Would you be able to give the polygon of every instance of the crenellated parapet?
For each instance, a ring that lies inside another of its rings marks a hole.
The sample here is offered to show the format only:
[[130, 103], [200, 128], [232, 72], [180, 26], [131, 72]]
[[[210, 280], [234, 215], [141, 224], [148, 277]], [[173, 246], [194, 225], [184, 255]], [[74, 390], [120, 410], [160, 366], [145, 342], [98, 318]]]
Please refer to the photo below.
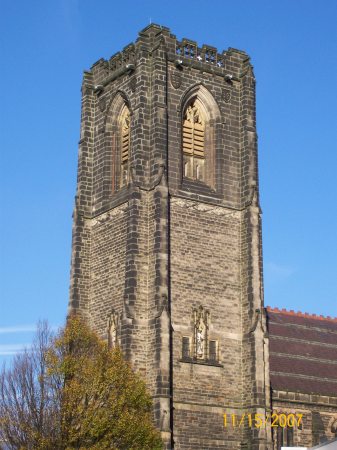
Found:
[[196, 41], [184, 38], [180, 41], [176, 39], [175, 35], [171, 34], [168, 28], [153, 24], [151, 24], [139, 33], [139, 37], [137, 41], [124, 47], [122, 51], [116, 53], [107, 60], [102, 58], [92, 65], [91, 70], [94, 75], [96, 84], [100, 83], [105, 85], [118, 76], [122, 75], [127, 72], [130, 74], [136, 67], [140, 60], [140, 54], [144, 49], [144, 44], [148, 41], [148, 46], [147, 50], [151, 53], [157, 49], [159, 45], [164, 45], [167, 59], [179, 68], [186, 67], [193, 67], [225, 78], [227, 82], [238, 81], [246, 72], [238, 62], [250, 65], [250, 59], [246, 52], [233, 48], [229, 48], [220, 52], [216, 47], [204, 44], [200, 48]]

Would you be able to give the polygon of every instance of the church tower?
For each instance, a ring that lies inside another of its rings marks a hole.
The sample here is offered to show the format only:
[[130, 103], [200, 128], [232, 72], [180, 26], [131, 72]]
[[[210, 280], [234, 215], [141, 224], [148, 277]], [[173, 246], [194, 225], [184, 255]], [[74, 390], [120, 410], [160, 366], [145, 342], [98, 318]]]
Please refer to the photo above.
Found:
[[257, 164], [257, 142], [255, 122], [255, 79], [247, 53], [231, 48], [221, 53], [213, 47], [185, 39], [178, 41], [168, 28], [152, 24], [140, 32], [137, 40], [107, 60], [100, 59], [84, 75], [82, 89], [82, 109], [76, 202], [74, 211], [70, 302], [70, 311], [78, 311], [111, 346], [120, 345], [126, 357], [145, 378], [153, 398], [156, 425], [161, 430], [166, 449], [241, 449], [266, 450], [271, 448], [269, 428], [255, 422], [255, 413], [264, 419], [270, 412], [270, 395], [266, 320], [263, 303], [261, 232]]

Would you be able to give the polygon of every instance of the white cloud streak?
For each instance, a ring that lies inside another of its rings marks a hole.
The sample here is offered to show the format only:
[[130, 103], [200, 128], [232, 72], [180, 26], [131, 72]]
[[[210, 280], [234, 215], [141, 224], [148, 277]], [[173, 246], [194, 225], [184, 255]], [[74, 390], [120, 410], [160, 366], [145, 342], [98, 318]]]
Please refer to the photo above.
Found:
[[0, 344], [0, 356], [8, 356], [23, 352], [25, 348], [28, 348], [30, 344], [26, 344], [28, 343], [24, 344]]
[[[37, 325], [19, 325], [17, 326], [10, 326], [0, 327], [0, 334], [9, 334], [31, 332], [36, 332], [37, 330]], [[57, 326], [51, 326], [49, 327], [51, 331], [57, 331], [59, 327]]]
[[0, 327], [0, 334], [20, 333], [27, 332], [35, 332], [37, 328], [36, 325], [20, 325], [18, 326], [14, 326]]

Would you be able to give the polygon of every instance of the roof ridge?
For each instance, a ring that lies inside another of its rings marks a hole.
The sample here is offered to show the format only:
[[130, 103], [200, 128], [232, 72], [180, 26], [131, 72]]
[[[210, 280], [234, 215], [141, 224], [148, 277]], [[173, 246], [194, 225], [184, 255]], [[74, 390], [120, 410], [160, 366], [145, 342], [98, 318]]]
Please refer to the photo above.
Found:
[[305, 312], [290, 310], [286, 310], [285, 308], [280, 309], [276, 307], [272, 308], [274, 307], [267, 306], [266, 308], [268, 312], [271, 312], [285, 314], [293, 316], [308, 318], [317, 320], [328, 321], [332, 322], [337, 323], [337, 317], [333, 317], [320, 315], [312, 314]]

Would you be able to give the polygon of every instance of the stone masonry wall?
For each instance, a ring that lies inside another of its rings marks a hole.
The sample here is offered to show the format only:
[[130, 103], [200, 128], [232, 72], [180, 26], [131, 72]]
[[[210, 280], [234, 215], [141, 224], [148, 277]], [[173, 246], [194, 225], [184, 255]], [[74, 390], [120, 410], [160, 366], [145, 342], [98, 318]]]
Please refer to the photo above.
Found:
[[90, 321], [94, 329], [99, 330], [103, 337], [106, 338], [107, 326], [107, 319], [112, 310], [117, 312], [120, 317], [123, 311], [123, 302], [125, 278], [126, 228], [127, 230], [126, 217], [126, 209], [127, 205], [124, 204], [91, 220], [91, 235], [92, 243], [90, 256], [91, 268], [90, 272], [91, 274], [91, 292], [89, 309]]
[[[173, 388], [174, 408], [178, 408], [175, 417], [176, 428], [175, 437], [179, 443], [178, 448], [189, 448], [192, 442], [191, 438], [204, 442], [205, 448], [217, 448], [230, 449], [239, 448], [230, 439], [228, 433], [240, 440], [240, 430], [223, 430], [223, 412], [229, 410], [237, 413], [242, 405], [242, 357], [241, 314], [240, 246], [241, 213], [227, 209], [191, 201], [173, 198], [171, 202], [171, 291], [173, 339]], [[210, 312], [210, 321], [209, 338], [219, 342], [219, 359], [220, 367], [182, 361], [182, 336], [189, 336], [193, 342], [193, 310], [201, 305]], [[207, 442], [206, 435], [211, 434], [214, 443]], [[212, 413], [207, 409], [208, 405], [213, 408]]]

